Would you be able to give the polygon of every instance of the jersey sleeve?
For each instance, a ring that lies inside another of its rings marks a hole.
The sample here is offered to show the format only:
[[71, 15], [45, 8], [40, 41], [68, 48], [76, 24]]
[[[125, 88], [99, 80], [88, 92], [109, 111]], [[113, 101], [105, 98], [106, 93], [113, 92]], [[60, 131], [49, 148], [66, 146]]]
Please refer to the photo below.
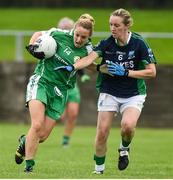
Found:
[[58, 30], [57, 29], [57, 28], [52, 28], [46, 31], [41, 31], [43, 36], [44, 35], [46, 34], [49, 35], [53, 32]]
[[152, 63], [156, 64], [156, 59], [152, 50], [145, 41], [141, 41], [140, 46], [140, 54], [141, 58], [140, 58], [142, 62], [146, 65], [147, 64], [151, 64]]
[[105, 42], [103, 39], [102, 41], [101, 41], [95, 46], [93, 50], [100, 56], [98, 57], [102, 57], [103, 55]]
[[42, 33], [42, 35], [47, 34], [47, 35], [51, 35], [52, 33], [57, 31], [60, 32], [68, 33], [70, 31], [68, 30], [64, 30], [57, 28], [54, 27], [46, 31], [41, 31]]

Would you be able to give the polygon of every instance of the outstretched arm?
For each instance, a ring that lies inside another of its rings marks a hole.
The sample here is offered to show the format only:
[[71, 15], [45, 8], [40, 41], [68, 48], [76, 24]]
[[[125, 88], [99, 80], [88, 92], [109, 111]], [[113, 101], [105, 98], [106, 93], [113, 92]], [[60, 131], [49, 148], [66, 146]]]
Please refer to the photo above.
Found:
[[68, 71], [70, 72], [74, 70], [79, 70], [84, 68], [88, 66], [93, 63], [96, 58], [97, 60], [98, 54], [96, 52], [92, 51], [89, 55], [76, 61], [73, 65], [61, 66], [54, 68], [55, 71], [62, 70]]
[[73, 65], [74, 67], [74, 69], [79, 70], [77, 69], [82, 69], [88, 66], [94, 62], [98, 57], [98, 54], [96, 52], [92, 51], [89, 55], [85, 57], [80, 59]]

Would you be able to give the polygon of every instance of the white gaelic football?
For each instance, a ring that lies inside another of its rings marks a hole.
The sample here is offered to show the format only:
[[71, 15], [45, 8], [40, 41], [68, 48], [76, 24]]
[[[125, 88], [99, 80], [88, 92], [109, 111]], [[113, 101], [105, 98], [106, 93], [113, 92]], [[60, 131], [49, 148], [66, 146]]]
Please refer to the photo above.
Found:
[[45, 56], [45, 58], [49, 58], [53, 56], [56, 52], [57, 48], [57, 44], [55, 40], [52, 36], [45, 34], [40, 36], [39, 36], [37, 40], [35, 41], [34, 45], [36, 45], [39, 47], [35, 48], [35, 52], [44, 52]]

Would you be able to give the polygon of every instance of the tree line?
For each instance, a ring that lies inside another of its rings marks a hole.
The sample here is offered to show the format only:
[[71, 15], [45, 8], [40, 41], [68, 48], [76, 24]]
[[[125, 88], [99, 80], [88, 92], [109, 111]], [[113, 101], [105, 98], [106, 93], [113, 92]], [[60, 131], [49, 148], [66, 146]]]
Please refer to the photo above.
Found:
[[154, 9], [158, 8], [158, 9], [162, 8], [167, 8], [172, 9], [173, 7], [173, 1], [171, 0], [150, 0], [146, 1], [132, 0], [88, 0], [1, 0], [0, 3], [0, 7], [26, 7], [45, 8], [62, 8], [77, 7], [81, 7], [100, 8], [113, 8], [111, 7], [118, 8], [122, 7], [125, 8], [141, 8]]

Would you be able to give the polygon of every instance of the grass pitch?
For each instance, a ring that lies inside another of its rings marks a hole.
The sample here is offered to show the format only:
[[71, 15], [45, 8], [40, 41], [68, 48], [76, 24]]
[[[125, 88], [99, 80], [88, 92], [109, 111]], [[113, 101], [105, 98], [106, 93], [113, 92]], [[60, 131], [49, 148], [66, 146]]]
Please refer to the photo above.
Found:
[[23, 171], [24, 167], [24, 163], [20, 165], [16, 165], [14, 161], [14, 154], [18, 144], [17, 141], [18, 136], [27, 132], [30, 126], [24, 125], [4, 124], [0, 124], [0, 142], [1, 146], [0, 151], [0, 178], [13, 178], [17, 179], [22, 178], [28, 179], [29, 178], [52, 178], [79, 179], [86, 178], [93, 179], [102, 178], [107, 179], [111, 178], [116, 179], [116, 178], [121, 179], [125, 178], [134, 179], [138, 179], [142, 178], [147, 179], [149, 178], [154, 179], [171, 179], [173, 176], [173, 158], [172, 153], [173, 147], [172, 143], [173, 131], [168, 129], [144, 129], [138, 128], [133, 142], [131, 147], [130, 164], [127, 170], [121, 172], [117, 168], [117, 160], [118, 156], [117, 149], [119, 145], [120, 137], [119, 132], [120, 130], [116, 128], [112, 128], [108, 143], [108, 149], [106, 161], [106, 169], [104, 175], [94, 175], [91, 173], [94, 168], [93, 154], [94, 150], [93, 146], [95, 135], [95, 127], [89, 127], [77, 126], [71, 140], [71, 144], [69, 148], [63, 148], [61, 145], [61, 139], [63, 132], [63, 126], [57, 126], [53, 131], [46, 143], [40, 144], [36, 159], [36, 163], [34, 171], [32, 174], [25, 174]]

